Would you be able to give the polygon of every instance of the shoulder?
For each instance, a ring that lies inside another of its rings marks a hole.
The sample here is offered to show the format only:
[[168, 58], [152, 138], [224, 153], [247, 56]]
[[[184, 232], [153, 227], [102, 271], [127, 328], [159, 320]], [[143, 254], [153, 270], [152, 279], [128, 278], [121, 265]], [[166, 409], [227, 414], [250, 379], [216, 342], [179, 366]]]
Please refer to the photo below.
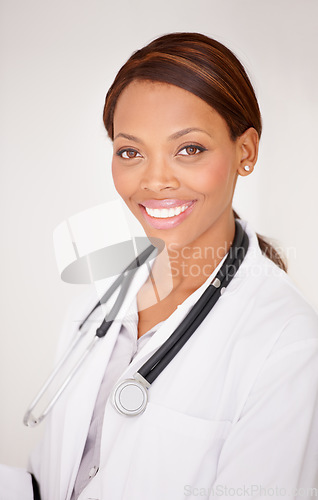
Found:
[[281, 334], [275, 345], [275, 352], [288, 346], [292, 346], [291, 349], [295, 348], [300, 349], [307, 346], [310, 348], [318, 345], [318, 316], [317, 311], [313, 308], [293, 281], [285, 272], [281, 270], [271, 261], [264, 256], [262, 258], [266, 261], [264, 265], [268, 270], [267, 274], [262, 282], [263, 291], [260, 294], [259, 300], [265, 301], [268, 311], [272, 315], [271, 324], [279, 320], [281, 330]]
[[318, 314], [286, 272], [281, 269], [272, 261], [261, 253], [255, 233], [246, 222], [245, 228], [250, 240], [250, 247], [238, 273], [238, 288], [240, 299], [245, 302], [246, 307], [253, 310], [256, 323], [262, 321], [266, 323], [269, 335], [280, 333], [285, 338], [280, 341], [292, 342], [311, 338], [318, 340]]

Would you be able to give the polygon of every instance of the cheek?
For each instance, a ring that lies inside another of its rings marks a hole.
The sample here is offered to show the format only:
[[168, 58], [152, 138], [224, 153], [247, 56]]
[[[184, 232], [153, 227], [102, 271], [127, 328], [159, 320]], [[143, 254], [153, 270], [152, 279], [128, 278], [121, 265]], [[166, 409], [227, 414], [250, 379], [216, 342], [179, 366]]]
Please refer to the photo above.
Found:
[[214, 195], [220, 194], [226, 190], [230, 180], [231, 176], [232, 168], [231, 161], [226, 157], [220, 155], [213, 158], [213, 161], [211, 161], [202, 166], [200, 170], [194, 178], [192, 184], [195, 190], [204, 194], [208, 195], [213, 193]]

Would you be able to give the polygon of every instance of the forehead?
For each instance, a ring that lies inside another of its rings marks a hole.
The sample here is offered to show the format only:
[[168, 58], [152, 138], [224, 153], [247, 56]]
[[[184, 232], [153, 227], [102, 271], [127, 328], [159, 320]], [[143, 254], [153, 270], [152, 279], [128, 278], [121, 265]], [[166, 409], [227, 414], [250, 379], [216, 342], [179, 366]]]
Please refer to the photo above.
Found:
[[143, 80], [135, 80], [126, 87], [118, 98], [114, 114], [114, 136], [119, 132], [133, 132], [128, 129], [138, 129], [140, 132], [163, 128], [167, 131], [167, 135], [177, 129], [188, 127], [198, 127], [225, 129], [227, 133], [227, 126], [225, 120], [210, 106], [204, 101], [190, 92], [174, 85], [158, 82]]

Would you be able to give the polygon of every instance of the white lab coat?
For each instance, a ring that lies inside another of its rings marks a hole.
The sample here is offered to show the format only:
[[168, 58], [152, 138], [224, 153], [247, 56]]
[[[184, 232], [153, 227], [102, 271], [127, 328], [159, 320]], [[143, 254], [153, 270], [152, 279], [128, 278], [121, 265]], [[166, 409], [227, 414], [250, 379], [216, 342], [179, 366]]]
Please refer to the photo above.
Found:
[[[297, 498], [312, 498], [318, 485], [318, 317], [283, 271], [261, 254], [255, 234], [250, 225], [243, 223], [251, 241], [248, 253], [238, 272], [209, 315], [178, 354], [153, 383], [149, 391], [149, 401], [146, 411], [140, 416], [128, 417], [118, 414], [108, 399], [104, 418], [99, 471], [80, 496], [80, 500], [175, 500], [201, 498]], [[120, 328], [120, 322], [115, 322], [54, 409], [49, 419], [43, 441], [32, 457], [32, 469], [40, 484], [42, 500], [69, 500], [72, 491], [100, 384]], [[201, 293], [200, 288], [182, 304], [162, 325], [123, 373], [120, 379], [130, 378], [169, 336]], [[61, 350], [65, 348], [77, 327], [96, 300], [95, 296], [71, 311], [63, 330]], [[137, 273], [122, 308], [122, 315], [148, 275], [144, 266]], [[297, 495], [296, 488], [304, 488]]]

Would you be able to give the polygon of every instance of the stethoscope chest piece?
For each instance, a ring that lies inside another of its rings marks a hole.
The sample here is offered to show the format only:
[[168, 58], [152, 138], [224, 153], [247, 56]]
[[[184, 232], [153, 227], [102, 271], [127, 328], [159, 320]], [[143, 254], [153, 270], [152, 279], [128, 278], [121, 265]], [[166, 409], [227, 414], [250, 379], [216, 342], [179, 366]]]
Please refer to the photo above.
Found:
[[120, 381], [114, 388], [112, 394], [112, 403], [116, 410], [120, 413], [124, 415], [133, 416], [143, 413], [147, 405], [148, 397], [148, 392], [146, 388], [141, 383], [136, 380], [132, 378]]

